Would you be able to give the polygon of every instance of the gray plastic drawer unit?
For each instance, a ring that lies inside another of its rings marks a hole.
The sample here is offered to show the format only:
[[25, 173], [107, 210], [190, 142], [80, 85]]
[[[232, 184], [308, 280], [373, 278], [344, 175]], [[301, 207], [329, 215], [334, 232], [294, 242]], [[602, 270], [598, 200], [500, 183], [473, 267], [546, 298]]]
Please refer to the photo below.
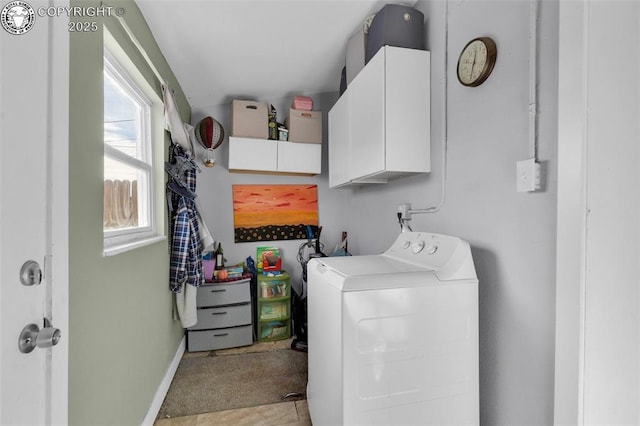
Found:
[[198, 288], [197, 297], [197, 312], [198, 322], [187, 330], [187, 348], [188, 352], [212, 350], [234, 347], [251, 345], [253, 341], [252, 308], [250, 286], [250, 279], [221, 283], [209, 283]]

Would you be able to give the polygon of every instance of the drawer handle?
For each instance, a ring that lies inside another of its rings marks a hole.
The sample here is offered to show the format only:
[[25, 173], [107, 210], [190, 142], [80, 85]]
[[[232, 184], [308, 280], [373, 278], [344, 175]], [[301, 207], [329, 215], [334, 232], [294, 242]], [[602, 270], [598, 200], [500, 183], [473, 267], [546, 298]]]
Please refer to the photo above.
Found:
[[228, 313], [225, 311], [223, 312], [213, 312], [210, 314], [215, 315], [225, 315]]
[[221, 292], [226, 292], [226, 289], [215, 289], [211, 290], [212, 293]]
[[222, 333], [220, 334], [214, 334], [214, 337], [222, 337], [227, 336], [230, 334], [228, 333]]

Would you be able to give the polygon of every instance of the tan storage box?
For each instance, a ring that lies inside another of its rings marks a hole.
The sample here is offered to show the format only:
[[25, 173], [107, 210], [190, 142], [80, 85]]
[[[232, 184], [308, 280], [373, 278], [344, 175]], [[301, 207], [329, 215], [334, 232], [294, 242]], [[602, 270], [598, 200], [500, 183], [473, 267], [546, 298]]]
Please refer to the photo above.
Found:
[[246, 100], [232, 100], [231, 123], [231, 136], [268, 139], [268, 108], [266, 103]]
[[286, 127], [289, 129], [289, 141], [293, 142], [322, 143], [322, 111], [311, 111], [290, 109], [290, 113], [285, 122]]

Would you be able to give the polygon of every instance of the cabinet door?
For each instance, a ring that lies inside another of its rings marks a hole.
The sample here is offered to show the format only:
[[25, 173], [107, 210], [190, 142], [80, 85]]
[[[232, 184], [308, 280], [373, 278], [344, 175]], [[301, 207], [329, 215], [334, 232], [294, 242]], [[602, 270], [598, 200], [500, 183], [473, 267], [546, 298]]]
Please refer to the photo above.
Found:
[[386, 46], [386, 72], [386, 136], [386, 167], [388, 171], [397, 172], [430, 172], [430, 52], [419, 50]]
[[349, 154], [351, 123], [349, 108], [349, 91], [346, 91], [338, 100], [329, 112], [328, 116], [329, 182], [329, 187], [333, 188], [349, 182], [350, 161]]
[[279, 141], [277, 144], [278, 149], [277, 172], [295, 173], [316, 174], [321, 174], [321, 144]]
[[384, 81], [385, 49], [381, 49], [360, 72], [352, 82], [350, 88], [350, 106], [351, 136], [350, 157], [351, 175], [355, 177], [363, 177], [385, 170], [385, 150], [384, 145], [385, 123], [385, 85]]
[[229, 170], [241, 170], [246, 171], [250, 170], [259, 171], [270, 171], [272, 172], [277, 170], [277, 141], [260, 139], [229, 137]]

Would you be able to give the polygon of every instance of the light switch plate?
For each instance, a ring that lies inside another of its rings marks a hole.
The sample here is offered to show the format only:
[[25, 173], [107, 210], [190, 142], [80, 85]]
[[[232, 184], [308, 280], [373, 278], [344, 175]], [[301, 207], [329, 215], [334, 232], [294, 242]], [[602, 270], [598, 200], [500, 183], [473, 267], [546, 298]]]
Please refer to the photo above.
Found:
[[540, 164], [535, 161], [535, 157], [527, 160], [518, 161], [516, 169], [517, 175], [516, 177], [517, 181], [517, 192], [531, 192], [540, 189]]

